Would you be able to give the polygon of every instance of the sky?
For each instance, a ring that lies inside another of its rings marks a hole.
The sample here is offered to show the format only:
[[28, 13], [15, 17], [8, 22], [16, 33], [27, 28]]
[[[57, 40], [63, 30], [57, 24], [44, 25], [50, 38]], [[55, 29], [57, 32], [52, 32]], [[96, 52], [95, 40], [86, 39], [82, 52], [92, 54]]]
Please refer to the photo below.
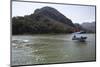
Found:
[[29, 15], [33, 13], [34, 13], [35, 10], [46, 6], [52, 7], [56, 9], [61, 13], [68, 18], [72, 20], [73, 23], [79, 23], [80, 24], [86, 22], [91, 22], [95, 21], [95, 6], [84, 6], [80, 5], [82, 6], [78, 5], [68, 5], [58, 4], [54, 4], [40, 3], [23, 2], [13, 1], [12, 4], [12, 17], [16, 16], [20, 16]]

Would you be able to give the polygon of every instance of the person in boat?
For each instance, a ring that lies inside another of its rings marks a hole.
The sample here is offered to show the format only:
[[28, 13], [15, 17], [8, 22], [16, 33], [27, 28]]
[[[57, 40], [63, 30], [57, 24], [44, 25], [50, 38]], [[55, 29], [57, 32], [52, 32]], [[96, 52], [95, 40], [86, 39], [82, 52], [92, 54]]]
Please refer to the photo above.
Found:
[[75, 38], [76, 38], [76, 35], [72, 36]]

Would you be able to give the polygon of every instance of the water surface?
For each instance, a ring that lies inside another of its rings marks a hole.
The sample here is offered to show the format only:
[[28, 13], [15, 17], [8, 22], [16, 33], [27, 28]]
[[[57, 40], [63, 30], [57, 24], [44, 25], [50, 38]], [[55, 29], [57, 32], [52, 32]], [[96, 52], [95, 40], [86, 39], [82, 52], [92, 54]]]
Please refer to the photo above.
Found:
[[12, 60], [12, 65], [20, 65], [35, 64], [53, 63], [67, 62], [82, 61], [91, 61], [95, 60], [95, 34], [87, 34], [87, 38], [86, 42], [73, 41], [71, 38], [72, 38], [72, 34], [61, 34], [55, 35], [51, 34], [53, 35], [47, 34], [48, 35], [44, 34], [46, 35], [20, 35], [12, 36], [12, 58], [11, 62]]

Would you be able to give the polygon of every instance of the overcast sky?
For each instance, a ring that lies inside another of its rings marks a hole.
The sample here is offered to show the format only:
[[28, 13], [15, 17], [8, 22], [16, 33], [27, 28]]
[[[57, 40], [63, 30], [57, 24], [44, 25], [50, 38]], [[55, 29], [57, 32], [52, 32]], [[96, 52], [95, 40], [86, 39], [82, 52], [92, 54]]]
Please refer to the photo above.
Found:
[[93, 6], [85, 6], [73, 5], [69, 5], [55, 4], [51, 4], [41, 3], [37, 3], [23, 2], [19, 2], [13, 1], [12, 4], [12, 17], [16, 16], [20, 16], [29, 15], [35, 12], [34, 11], [34, 10], [40, 8], [47, 6], [52, 7], [56, 9], [61, 13], [67, 17], [68, 18], [72, 20], [74, 22], [72, 23], [77, 23], [90, 22], [95, 21], [95, 7]]

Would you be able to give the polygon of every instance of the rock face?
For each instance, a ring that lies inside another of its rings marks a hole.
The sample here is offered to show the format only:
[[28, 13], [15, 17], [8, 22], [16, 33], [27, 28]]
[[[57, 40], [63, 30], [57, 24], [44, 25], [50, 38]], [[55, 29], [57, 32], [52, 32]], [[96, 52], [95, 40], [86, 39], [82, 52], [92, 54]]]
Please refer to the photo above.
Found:
[[70, 19], [66, 17], [58, 11], [55, 9], [51, 7], [47, 7], [49, 6], [41, 8], [40, 9], [36, 9], [33, 14], [24, 16], [25, 17], [13, 17], [12, 20], [12, 33], [15, 34], [27, 34], [42, 33], [69, 33], [73, 32], [73, 28], [75, 27], [71, 20]]

